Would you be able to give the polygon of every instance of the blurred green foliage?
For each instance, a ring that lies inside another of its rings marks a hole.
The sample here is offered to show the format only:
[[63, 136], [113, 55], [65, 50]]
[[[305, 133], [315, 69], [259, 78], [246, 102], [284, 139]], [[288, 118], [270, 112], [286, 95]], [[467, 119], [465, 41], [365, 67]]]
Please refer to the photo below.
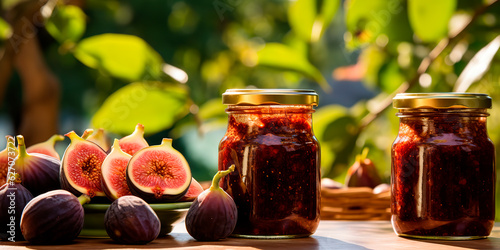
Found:
[[[46, 23], [47, 31], [60, 43], [46, 48], [46, 57], [63, 83], [63, 114], [78, 113], [91, 116], [92, 125], [122, 135], [132, 132], [136, 121], [145, 124], [147, 133], [178, 138], [190, 161], [215, 170], [218, 140], [214, 139], [225, 131], [226, 117], [220, 97], [226, 89], [253, 86], [263, 88], [315, 88], [320, 94], [320, 104], [314, 117], [314, 130], [322, 148], [322, 175], [343, 182], [347, 168], [364, 147], [370, 148], [370, 156], [387, 182], [390, 174], [390, 148], [398, 130], [398, 118], [386, 102], [396, 91], [421, 92], [453, 91], [458, 78], [463, 91], [488, 93], [494, 100], [489, 126], [490, 137], [500, 149], [500, 56], [498, 50], [500, 27], [500, 4], [495, 0], [472, 1], [464, 0], [344, 0], [248, 1], [238, 0], [189, 1], [137, 0], [86, 0], [83, 9], [59, 3]], [[353, 107], [345, 107], [328, 98], [333, 82], [361, 81], [367, 89], [378, 94], [373, 98], [359, 100]], [[9, 34], [9, 27], [0, 19], [0, 38]], [[208, 172], [198, 178], [210, 179]], [[473, 57], [488, 44], [483, 53]], [[186, 83], [184, 75], [190, 76]], [[209, 135], [209, 141], [202, 134]]]

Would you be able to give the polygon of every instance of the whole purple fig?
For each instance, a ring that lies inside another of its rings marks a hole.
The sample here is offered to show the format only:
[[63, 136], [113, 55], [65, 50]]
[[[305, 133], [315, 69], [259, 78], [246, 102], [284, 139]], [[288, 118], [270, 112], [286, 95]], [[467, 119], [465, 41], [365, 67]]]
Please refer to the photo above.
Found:
[[1, 240], [16, 241], [24, 240], [20, 227], [21, 216], [24, 208], [29, 201], [33, 199], [33, 195], [24, 187], [20, 184], [21, 180], [19, 174], [12, 174], [11, 177], [7, 178], [7, 183], [0, 187], [0, 236]]
[[228, 195], [224, 190], [219, 187], [219, 183], [220, 179], [231, 172], [233, 172], [235, 168], [233, 164], [227, 171], [220, 171], [214, 176], [211, 187], [200, 194], [198, 196], [193, 202], [188, 211], [185, 222], [188, 233], [197, 240], [202, 241], [213, 241], [226, 238], [228, 236], [232, 233], [236, 225], [237, 219], [237, 208], [231, 196]]
[[382, 183], [381, 179], [379, 175], [375, 166], [371, 160], [367, 158], [368, 149], [364, 149], [362, 155], [358, 155], [356, 158], [356, 162], [349, 168], [347, 174], [345, 184], [348, 187], [367, 187], [374, 188], [378, 185]]
[[118, 198], [110, 205], [105, 214], [104, 220], [104, 224], [107, 234], [114, 240], [123, 244], [146, 244], [156, 239], [159, 235], [161, 228], [161, 223], [157, 215], [151, 207], [141, 198], [131, 195], [126, 195]]
[[59, 175], [60, 161], [53, 157], [38, 153], [28, 153], [25, 144], [23, 135], [17, 135], [19, 153], [15, 160], [15, 170], [21, 175], [22, 181], [22, 185], [28, 189], [34, 196], [53, 190], [60, 189]]
[[77, 198], [77, 197], [65, 190], [53, 190], [35, 197], [27, 204], [23, 211], [21, 219], [20, 226], [24, 238], [32, 244], [64, 244], [69, 243], [75, 239], [79, 234], [83, 227], [84, 219], [84, 212], [82, 204], [88, 203], [90, 199], [87, 195], [83, 195]]

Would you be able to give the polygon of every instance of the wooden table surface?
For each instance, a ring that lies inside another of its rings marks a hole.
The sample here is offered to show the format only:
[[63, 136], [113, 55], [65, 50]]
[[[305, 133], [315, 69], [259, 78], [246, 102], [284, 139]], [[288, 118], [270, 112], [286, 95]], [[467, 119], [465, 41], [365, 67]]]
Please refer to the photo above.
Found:
[[50, 246], [37, 246], [29, 245], [25, 242], [19, 242], [13, 243], [0, 241], [0, 249], [48, 249], [52, 250], [63, 249], [168, 249], [172, 248], [179, 249], [285, 249], [289, 250], [298, 249], [312, 250], [317, 249], [424, 249], [428, 250], [435, 249], [500, 249], [500, 223], [496, 224], [489, 238], [480, 240], [458, 241], [414, 240], [396, 236], [389, 221], [321, 221], [319, 228], [313, 236], [307, 238], [280, 240], [261, 240], [230, 238], [215, 242], [199, 242], [194, 240], [186, 231], [184, 223], [177, 225], [169, 236], [159, 238], [146, 245], [119, 245], [108, 239], [86, 239], [78, 238], [72, 245]]

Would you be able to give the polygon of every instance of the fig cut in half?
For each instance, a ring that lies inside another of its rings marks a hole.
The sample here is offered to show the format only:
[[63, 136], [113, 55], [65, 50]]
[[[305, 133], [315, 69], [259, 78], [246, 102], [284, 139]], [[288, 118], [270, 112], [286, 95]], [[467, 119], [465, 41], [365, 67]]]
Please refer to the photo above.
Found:
[[89, 136], [88, 136], [87, 140], [91, 141], [95, 143], [105, 150], [107, 153], [110, 149], [110, 139], [108, 136], [106, 132], [103, 128], [99, 128], [95, 133]]
[[186, 193], [179, 201], [191, 201], [195, 200], [196, 197], [204, 191], [204, 190], [200, 183], [193, 178], [195, 177], [193, 177], [190, 185], [187, 192]]
[[137, 124], [133, 133], [120, 139], [119, 144], [121, 149], [128, 154], [133, 156], [136, 152], [144, 148], [150, 146], [144, 138], [144, 126], [141, 124]]
[[56, 142], [64, 140], [64, 136], [56, 134], [55, 134], [45, 141], [37, 144], [31, 145], [33, 146], [28, 147], [26, 151], [29, 153], [38, 153], [53, 157], [57, 159], [58, 160], [60, 160], [60, 157], [54, 147]]
[[190, 185], [192, 177], [189, 165], [183, 155], [172, 147], [172, 139], [164, 138], [161, 145], [151, 146], [138, 151], [130, 160], [127, 167], [127, 183], [132, 193], [133, 194], [142, 198], [148, 202], [154, 203], [165, 202], [171, 202], [176, 201], [183, 197]]
[[123, 196], [132, 194], [129, 189], [126, 178], [126, 171], [127, 165], [132, 156], [122, 151], [119, 146], [118, 139], [115, 139], [111, 151], [107, 156], [104, 161], [101, 167], [102, 179], [102, 186], [103, 190], [108, 198], [113, 201]]
[[71, 142], [67, 148], [63, 156], [61, 165], [60, 174], [61, 184], [62, 188], [72, 193], [76, 196], [80, 196], [80, 194], [85, 194], [91, 197], [100, 196], [104, 197], [105, 195], [101, 187], [101, 167], [103, 162], [107, 155], [105, 151], [95, 143], [86, 140], [80, 137], [73, 131], [71, 131], [65, 135], [70, 138]]

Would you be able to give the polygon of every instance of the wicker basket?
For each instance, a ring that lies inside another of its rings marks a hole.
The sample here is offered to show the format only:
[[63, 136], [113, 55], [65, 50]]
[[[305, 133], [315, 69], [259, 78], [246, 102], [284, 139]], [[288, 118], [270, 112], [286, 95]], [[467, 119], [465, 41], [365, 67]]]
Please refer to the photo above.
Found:
[[373, 189], [366, 187], [358, 187], [354, 188], [331, 189], [322, 188], [321, 193], [321, 220], [389, 220], [391, 215], [390, 206], [390, 191], [383, 192], [378, 194], [373, 194]]

